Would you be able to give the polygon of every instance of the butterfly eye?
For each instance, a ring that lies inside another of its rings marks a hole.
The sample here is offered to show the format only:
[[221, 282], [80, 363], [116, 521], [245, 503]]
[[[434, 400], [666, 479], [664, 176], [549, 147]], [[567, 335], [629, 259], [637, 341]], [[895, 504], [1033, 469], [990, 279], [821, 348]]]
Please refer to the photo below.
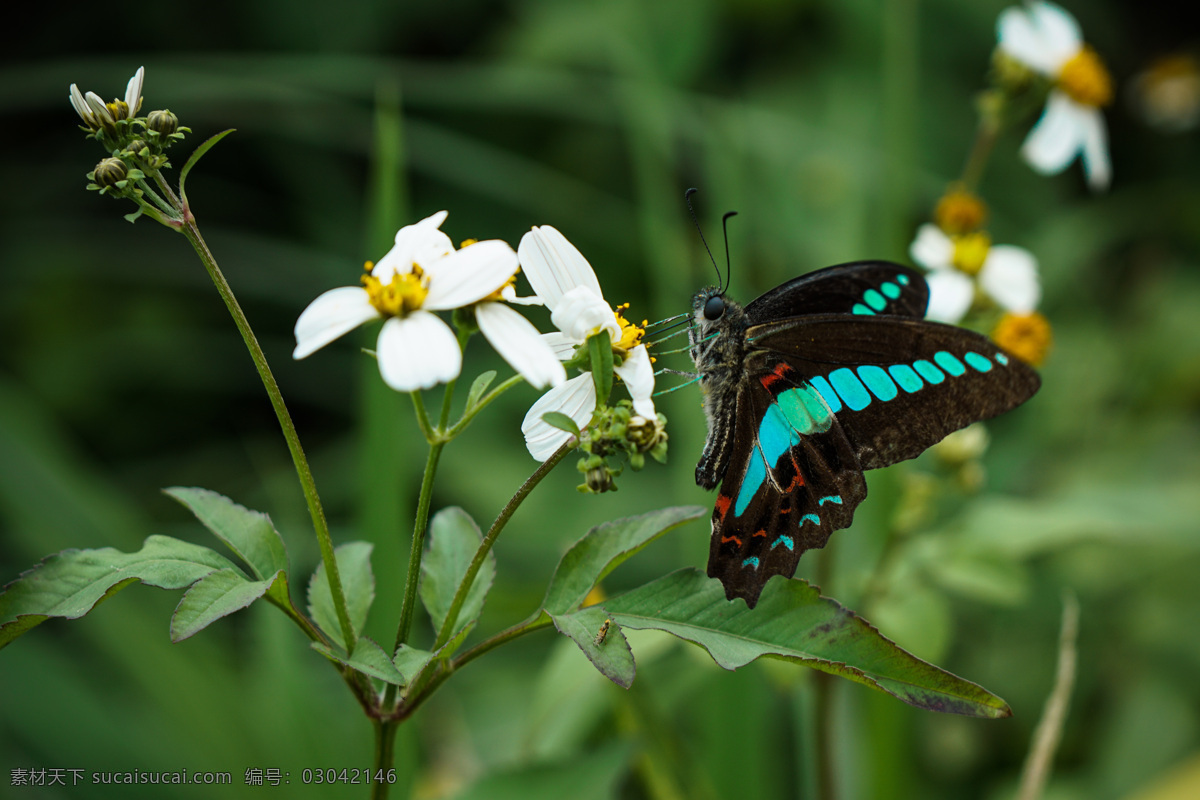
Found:
[[705, 318], [710, 321], [714, 321], [718, 319], [723, 315], [725, 308], [725, 302], [723, 297], [719, 295], [713, 295], [705, 304], [703, 312]]

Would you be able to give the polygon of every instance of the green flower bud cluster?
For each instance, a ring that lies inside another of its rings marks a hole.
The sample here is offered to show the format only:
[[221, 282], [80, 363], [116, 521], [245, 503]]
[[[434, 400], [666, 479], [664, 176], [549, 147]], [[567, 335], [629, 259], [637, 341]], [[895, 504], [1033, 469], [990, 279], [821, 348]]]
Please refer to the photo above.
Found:
[[623, 471], [623, 467], [610, 463], [610, 459], [627, 458], [630, 466], [636, 471], [644, 467], [647, 454], [660, 463], [665, 463], [667, 451], [666, 417], [660, 413], [653, 420], [634, 413], [630, 400], [623, 400], [614, 407], [600, 407], [593, 422], [580, 436], [579, 448], [585, 454], [576, 466], [585, 477], [585, 482], [576, 488], [583, 493], [599, 493], [618, 490], [614, 480]]

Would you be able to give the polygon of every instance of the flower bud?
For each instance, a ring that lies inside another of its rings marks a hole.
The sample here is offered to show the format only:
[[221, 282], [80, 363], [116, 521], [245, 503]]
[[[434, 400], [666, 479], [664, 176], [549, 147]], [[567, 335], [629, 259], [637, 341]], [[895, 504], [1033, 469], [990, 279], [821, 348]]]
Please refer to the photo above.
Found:
[[588, 470], [585, 475], [585, 483], [587, 490], [593, 493], [601, 493], [615, 489], [610, 469], [605, 465]]
[[121, 181], [125, 180], [128, 175], [128, 170], [124, 162], [120, 158], [111, 157], [103, 160], [97, 164], [93, 174], [95, 183], [102, 187], [114, 187]]
[[648, 419], [640, 415], [635, 415], [630, 418], [627, 429], [627, 438], [636, 448], [639, 453], [645, 453], [650, 451], [658, 444], [666, 439], [666, 434], [661, 423], [658, 419]]
[[135, 139], [126, 146], [125, 151], [133, 156], [141, 157], [141, 153], [144, 149], [148, 150], [149, 144], [143, 139]]
[[178, 128], [178, 117], [168, 110], [157, 110], [151, 112], [147, 117], [146, 125], [148, 129], [157, 133], [162, 137], [166, 137], [176, 132]]

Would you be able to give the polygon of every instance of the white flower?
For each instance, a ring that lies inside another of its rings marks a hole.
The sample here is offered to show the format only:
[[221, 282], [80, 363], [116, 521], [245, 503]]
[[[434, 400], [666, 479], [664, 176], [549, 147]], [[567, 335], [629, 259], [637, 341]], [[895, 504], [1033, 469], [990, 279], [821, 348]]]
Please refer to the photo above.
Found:
[[393, 247], [363, 278], [364, 287], [338, 287], [319, 296], [302, 313], [295, 326], [297, 345], [292, 356], [299, 360], [369, 320], [386, 318], [378, 337], [376, 354], [383, 380], [397, 391], [415, 391], [457, 378], [463, 358], [455, 334], [447, 324], [431, 312], [474, 305], [479, 328], [495, 349], [532, 384], [539, 388], [565, 381], [565, 370], [532, 324], [500, 301], [521, 302], [508, 283], [519, 267], [513, 248], [499, 240], [483, 241], [455, 250], [448, 236], [438, 229], [448, 215], [445, 210], [399, 230]]
[[926, 318], [956, 324], [969, 309], [975, 294], [976, 285], [1006, 310], [1028, 314], [1037, 306], [1041, 295], [1036, 258], [1025, 249], [1009, 245], [992, 245], [986, 233], [978, 232], [951, 237], [934, 224], [921, 225], [910, 249], [912, 260], [932, 271], [926, 278], [930, 288], [930, 300]]
[[1005, 10], [998, 20], [998, 41], [1002, 52], [1054, 82], [1043, 115], [1031, 131], [1022, 148], [1022, 154], [1034, 169], [1044, 174], [1052, 174], [1064, 170], [1080, 153], [1089, 186], [1095, 190], [1104, 189], [1110, 183], [1111, 171], [1105, 124], [1099, 108], [1111, 101], [1113, 92], [1111, 78], [1094, 50], [1084, 44], [1078, 24], [1070, 14], [1056, 4], [1034, 1], [1024, 8], [1014, 7]]
[[[562, 360], [571, 359], [577, 346], [602, 329], [608, 331], [615, 352], [625, 360], [613, 369], [626, 385], [632, 398], [635, 412], [648, 419], [656, 419], [656, 413], [652, 399], [654, 376], [648, 351], [640, 342], [644, 330], [627, 322], [605, 302], [595, 273], [585, 258], [559, 231], [550, 226], [540, 226], [525, 234], [518, 249], [520, 263], [534, 291], [552, 312], [552, 322], [560, 331], [543, 336]], [[592, 374], [584, 374], [568, 380], [545, 394], [531, 407], [522, 424], [527, 447], [534, 458], [544, 462], [571, 435], [544, 422], [541, 416], [553, 410], [567, 415], [582, 429], [591, 419], [597, 400]]]
[[87, 92], [86, 96], [80, 92], [76, 84], [71, 84], [69, 91], [69, 100], [87, 127], [94, 131], [104, 127], [112, 127], [117, 120], [135, 118], [142, 101], [142, 89], [144, 78], [144, 67], [139, 67], [135, 74], [128, 82], [124, 100], [117, 99], [107, 104], [94, 92]]

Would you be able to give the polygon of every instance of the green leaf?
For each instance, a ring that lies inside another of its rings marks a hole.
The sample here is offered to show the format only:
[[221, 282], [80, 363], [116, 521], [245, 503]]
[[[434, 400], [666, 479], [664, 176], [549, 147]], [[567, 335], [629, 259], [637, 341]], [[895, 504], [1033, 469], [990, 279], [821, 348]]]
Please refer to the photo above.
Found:
[[[350, 620], [356, 637], [363, 628], [374, 598], [374, 580], [370, 564], [370, 555], [374, 545], [366, 542], [350, 542], [335, 548], [335, 555], [339, 575], [346, 598]], [[335, 642], [348, 649], [347, 643], [343, 639], [341, 627], [337, 616], [323, 562], [313, 574], [308, 587], [308, 606], [310, 615], [319, 628]]]
[[187, 198], [185, 188], [185, 182], [187, 177], [191, 170], [203, 155], [222, 139], [226, 136], [232, 133], [236, 129], [229, 129], [211, 137], [195, 149], [190, 156], [182, 169], [180, 173], [179, 186], [181, 199], [185, 207], [187, 206]]
[[611, 393], [613, 382], [613, 356], [610, 336], [607, 330], [601, 330], [587, 339], [592, 374], [597, 396], [597, 406], [605, 405]]
[[560, 412], [551, 411], [547, 412], [542, 415], [542, 420], [553, 427], [579, 437], [581, 432], [578, 426], [572, 418], [567, 415]]
[[232, 570], [218, 570], [208, 574], [189, 588], [173, 614], [170, 628], [172, 642], [178, 642], [193, 635], [217, 620], [242, 609], [264, 596], [275, 582], [286, 584], [285, 572], [280, 571], [267, 580], [249, 581], [239, 572]]
[[484, 776], [456, 796], [456, 800], [557, 800], [566, 797], [576, 800], [605, 800], [618, 795], [618, 787], [627, 774], [629, 762], [634, 750], [634, 742], [626, 740], [608, 744], [596, 749], [589, 749], [585, 755], [574, 755], [556, 763], [539, 763], [497, 772]]
[[340, 654], [321, 642], [312, 642], [311, 647], [333, 661], [343, 664], [367, 675], [391, 684], [402, 686], [407, 682], [406, 677], [387, 656], [385, 651], [375, 642], [368, 637], [359, 637], [353, 655], [349, 657]]
[[495, 378], [498, 373], [494, 370], [488, 370], [477, 376], [470, 388], [465, 408], [469, 410], [476, 406]]
[[594, 527], [569, 549], [560, 561], [548, 587], [543, 607], [552, 614], [566, 614], [575, 610], [595, 585], [620, 564], [660, 536], [684, 523], [700, 517], [707, 513], [707, 509], [695, 506], [666, 508], [638, 516], [620, 519]]
[[248, 509], [215, 492], [201, 488], [173, 487], [162, 490], [185, 506], [215, 535], [249, 566], [253, 575], [260, 581], [288, 569], [287, 552], [282, 538], [273, 525], [268, 515]]
[[102, 601], [126, 586], [138, 581], [165, 589], [179, 589], [190, 585], [216, 570], [238, 570], [232, 562], [210, 549], [164, 536], [154, 535], [147, 538], [141, 550], [134, 553], [124, 553], [113, 548], [86, 550], [67, 550], [49, 557], [6, 587], [0, 598], [0, 648], [49, 617], [76, 619], [86, 614]]
[[704, 647], [720, 666], [731, 671], [765, 655], [809, 666], [884, 691], [916, 707], [968, 716], [998, 718], [1012, 715], [1007, 703], [980, 687], [920, 660], [881, 635], [873, 626], [802, 580], [772, 580], [765, 589], [756, 608], [750, 611], [743, 603], [726, 601], [721, 584], [695, 569], [683, 569], [604, 603], [611, 615], [625, 627], [660, 629]]
[[[632, 652], [626, 639], [619, 626], [601, 606], [592, 606], [571, 614], [550, 614], [557, 629], [576, 643], [599, 672], [623, 688], [629, 688], [634, 679], [636, 668]], [[604, 631], [603, 639], [599, 634]]]
[[[433, 518], [429, 526], [428, 545], [421, 564], [420, 596], [430, 615], [435, 633], [441, 630], [453, 599], [482, 540], [481, 532], [467, 512], [456, 506], [440, 510]], [[490, 551], [479, 570], [455, 622], [454, 633], [458, 632], [469, 623], [478, 618], [495, 575], [495, 557]]]
[[396, 668], [411, 681], [434, 657], [434, 653], [412, 647], [403, 643], [396, 652], [393, 662]]

